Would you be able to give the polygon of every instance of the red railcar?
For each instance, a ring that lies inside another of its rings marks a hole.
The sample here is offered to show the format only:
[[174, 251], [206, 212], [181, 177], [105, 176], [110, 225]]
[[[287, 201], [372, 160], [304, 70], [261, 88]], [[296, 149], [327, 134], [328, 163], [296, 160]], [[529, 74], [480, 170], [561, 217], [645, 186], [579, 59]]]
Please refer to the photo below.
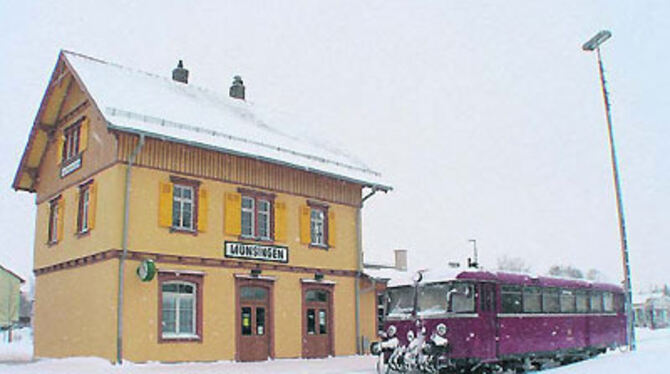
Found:
[[624, 309], [624, 295], [621, 287], [610, 284], [508, 273], [496, 273], [484, 271], [465, 271], [458, 273], [424, 272], [413, 282], [391, 284], [386, 293], [386, 314], [382, 341], [371, 344], [372, 353], [379, 354], [378, 372], [408, 372], [414, 370], [431, 373], [443, 372], [498, 371], [505, 369], [523, 370], [540, 367], [548, 362], [566, 363], [586, 358], [626, 343], [626, 319]]

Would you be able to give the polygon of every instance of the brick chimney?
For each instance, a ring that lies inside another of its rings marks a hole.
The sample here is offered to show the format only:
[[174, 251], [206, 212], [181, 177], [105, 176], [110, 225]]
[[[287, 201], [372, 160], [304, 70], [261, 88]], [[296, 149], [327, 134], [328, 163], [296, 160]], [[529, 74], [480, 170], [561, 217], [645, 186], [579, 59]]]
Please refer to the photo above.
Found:
[[183, 67], [183, 61], [179, 60], [177, 67], [172, 71], [172, 79], [175, 81], [180, 82], [186, 84], [188, 83], [188, 77], [189, 71]]
[[239, 76], [234, 76], [232, 85], [229, 90], [229, 93], [230, 97], [242, 100], [245, 100], [245, 87], [241, 77]]

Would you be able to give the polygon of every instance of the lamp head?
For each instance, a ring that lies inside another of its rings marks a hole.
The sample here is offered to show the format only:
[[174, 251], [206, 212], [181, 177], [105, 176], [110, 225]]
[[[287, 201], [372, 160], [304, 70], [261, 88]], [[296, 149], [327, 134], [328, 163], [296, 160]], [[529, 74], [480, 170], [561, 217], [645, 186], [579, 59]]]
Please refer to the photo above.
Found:
[[582, 49], [585, 51], [592, 51], [598, 48], [598, 47], [612, 36], [611, 32], [607, 30], [603, 30], [594, 35], [590, 40], [583, 44]]

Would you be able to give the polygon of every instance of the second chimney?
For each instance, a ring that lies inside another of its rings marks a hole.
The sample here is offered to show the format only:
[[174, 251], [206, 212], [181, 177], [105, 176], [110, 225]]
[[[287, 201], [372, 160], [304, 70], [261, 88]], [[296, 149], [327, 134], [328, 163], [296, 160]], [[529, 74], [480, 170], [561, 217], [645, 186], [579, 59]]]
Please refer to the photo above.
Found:
[[183, 61], [179, 60], [177, 67], [172, 71], [172, 79], [175, 81], [180, 82], [186, 84], [188, 83], [188, 79], [189, 71], [183, 67]]
[[242, 100], [245, 100], [245, 87], [243, 82], [240, 76], [234, 76], [232, 85], [229, 90], [229, 93], [230, 97]]

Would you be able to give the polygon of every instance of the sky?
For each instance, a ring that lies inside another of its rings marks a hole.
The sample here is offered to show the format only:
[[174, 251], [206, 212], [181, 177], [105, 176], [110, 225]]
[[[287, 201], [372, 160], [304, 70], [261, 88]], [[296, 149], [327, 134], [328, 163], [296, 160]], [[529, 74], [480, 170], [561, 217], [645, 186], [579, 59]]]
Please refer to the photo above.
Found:
[[236, 74], [245, 80], [248, 100], [294, 117], [333, 143], [382, 173], [394, 190], [388, 194], [378, 193], [365, 203], [363, 221], [365, 260], [392, 263], [393, 248], [408, 249], [410, 268], [445, 266], [450, 260], [464, 263], [473, 248], [468, 239], [476, 239], [481, 265], [492, 270], [501, 256], [520, 257], [538, 275], [557, 264], [600, 270], [612, 283], [622, 280], [621, 252], [605, 116], [595, 54], [582, 51], [581, 45], [601, 29], [609, 29], [614, 36], [601, 47], [610, 91], [634, 287], [670, 283], [670, 234], [666, 217], [670, 207], [670, 162], [666, 154], [670, 132], [665, 120], [670, 106], [667, 41], [670, 37], [670, 5], [665, 1], [449, 1], [191, 1], [0, 1], [0, 101], [4, 104], [0, 117], [0, 178], [6, 188], [0, 190], [0, 229], [5, 245], [0, 248], [0, 263], [27, 278], [31, 274], [35, 207], [33, 194], [12, 191], [11, 185], [59, 50], [66, 49], [168, 77], [179, 58], [190, 71], [189, 83], [226, 92]]

